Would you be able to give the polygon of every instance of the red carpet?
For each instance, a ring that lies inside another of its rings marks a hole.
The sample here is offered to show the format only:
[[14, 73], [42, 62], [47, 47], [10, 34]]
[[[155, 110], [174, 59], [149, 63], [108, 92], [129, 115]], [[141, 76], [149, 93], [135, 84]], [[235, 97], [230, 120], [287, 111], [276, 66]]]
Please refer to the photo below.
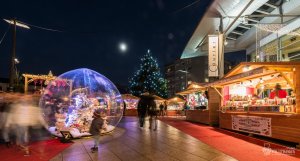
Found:
[[[272, 143], [262, 140], [257, 139], [239, 134], [225, 130], [208, 126], [197, 124], [192, 123], [182, 120], [171, 118], [162, 118], [160, 120], [182, 131], [187, 134], [188, 134], [209, 145], [223, 152], [224, 153], [242, 161], [284, 161], [300, 161], [300, 150], [290, 149], [284, 146], [278, 144]], [[273, 151], [264, 147], [264, 145], [268, 145]], [[283, 153], [278, 153], [279, 150]], [[286, 155], [290, 153], [292, 155]]]
[[7, 148], [4, 144], [0, 146], [0, 153], [1, 161], [44, 161], [49, 160], [68, 147], [73, 143], [62, 144], [58, 139], [52, 139], [50, 140], [40, 141], [30, 144], [30, 156], [24, 156], [24, 155], [23, 151], [19, 150], [14, 146]]

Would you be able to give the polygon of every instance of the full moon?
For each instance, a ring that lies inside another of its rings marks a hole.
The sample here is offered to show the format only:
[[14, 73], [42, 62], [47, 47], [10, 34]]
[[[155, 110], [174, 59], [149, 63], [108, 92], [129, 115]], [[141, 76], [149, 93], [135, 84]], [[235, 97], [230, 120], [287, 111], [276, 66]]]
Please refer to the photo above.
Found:
[[123, 52], [125, 52], [127, 49], [127, 45], [124, 43], [120, 43], [119, 45], [119, 49]]

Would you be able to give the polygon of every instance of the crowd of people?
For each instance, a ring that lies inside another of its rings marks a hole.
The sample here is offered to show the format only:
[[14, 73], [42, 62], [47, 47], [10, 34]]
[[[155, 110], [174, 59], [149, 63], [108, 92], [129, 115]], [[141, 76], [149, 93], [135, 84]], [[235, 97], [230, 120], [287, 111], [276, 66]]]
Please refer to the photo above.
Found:
[[36, 100], [34, 96], [30, 95], [26, 95], [18, 93], [5, 93], [0, 96], [0, 111], [1, 109], [0, 118], [0, 126], [2, 137], [1, 137], [4, 142], [8, 148], [12, 147], [14, 144], [19, 149], [23, 150], [25, 155], [29, 155], [29, 143], [31, 134], [29, 129], [38, 129], [47, 128], [47, 125], [43, 118], [41, 110], [38, 106], [38, 100]]
[[140, 100], [137, 107], [138, 115], [139, 119], [139, 123], [140, 127], [144, 127], [145, 121], [146, 116], [149, 116], [149, 129], [153, 129], [155, 131], [157, 128], [157, 120], [158, 116], [167, 116], [167, 107], [166, 102], [162, 103], [161, 102], [158, 108], [157, 106], [154, 97], [151, 96], [151, 94], [146, 94], [148, 95], [144, 95], [140, 96]]
[[[29, 143], [31, 139], [30, 129], [48, 129], [48, 124], [46, 123], [41, 110], [38, 105], [39, 99], [31, 95], [27, 95], [16, 93], [7, 93], [0, 95], [0, 123], [1, 137], [7, 148], [15, 147], [24, 151], [24, 155], [29, 155], [30, 153]], [[151, 94], [148, 95], [142, 95], [140, 100], [138, 104], [138, 108], [139, 126], [144, 128], [145, 122], [145, 118], [149, 116], [149, 129], [153, 130], [157, 130], [157, 120], [158, 116], [167, 116], [167, 107], [166, 102], [162, 102], [157, 106], [155, 101]], [[98, 151], [99, 142], [100, 138], [101, 130], [105, 129], [106, 111], [99, 109], [94, 111], [93, 116], [93, 120], [90, 127], [89, 132], [92, 136], [94, 140], [94, 146], [91, 148], [92, 152]]]

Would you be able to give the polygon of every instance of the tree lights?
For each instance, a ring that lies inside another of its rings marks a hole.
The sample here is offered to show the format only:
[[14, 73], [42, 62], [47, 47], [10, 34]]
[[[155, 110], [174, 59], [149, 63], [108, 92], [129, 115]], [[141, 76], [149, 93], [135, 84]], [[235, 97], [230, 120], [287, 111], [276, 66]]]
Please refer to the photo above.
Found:
[[134, 95], [140, 96], [141, 94], [147, 92], [158, 95], [158, 96], [165, 97], [167, 96], [167, 89], [166, 80], [162, 78], [159, 67], [156, 60], [152, 57], [150, 50], [148, 50], [146, 54], [141, 58], [141, 62], [140, 69], [136, 71], [134, 75], [129, 81], [129, 84], [130, 92]]

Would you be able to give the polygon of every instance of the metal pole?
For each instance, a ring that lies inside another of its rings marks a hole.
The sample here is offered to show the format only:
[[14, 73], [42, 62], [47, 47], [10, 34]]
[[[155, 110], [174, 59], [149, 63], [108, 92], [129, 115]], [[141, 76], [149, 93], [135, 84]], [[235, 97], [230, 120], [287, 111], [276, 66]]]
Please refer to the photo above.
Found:
[[224, 32], [225, 35], [228, 31], [238, 19], [239, 17], [240, 19], [240, 17], [244, 12], [252, 3], [254, 0], [250, 0], [250, 1], [243, 9], [238, 15], [237, 17], [236, 15], [236, 17], [233, 21], [226, 29]]
[[261, 41], [259, 40], [258, 39], [258, 29], [256, 26], [256, 46], [255, 59], [254, 57], [255, 62], [258, 62], [258, 54], [259, 50], [258, 41]]
[[[283, 10], [282, 6], [283, 2], [282, 0], [280, 2], [280, 6], [278, 7], [280, 16], [281, 24], [283, 24]], [[278, 32], [277, 35], [277, 42], [278, 44], [277, 49], [281, 49], [282, 47], [281, 36], [280, 38]], [[282, 61], [282, 50], [277, 50], [277, 61]]]
[[187, 88], [187, 71], [186, 69], [185, 76], [185, 88]]
[[14, 18], [13, 23], [14, 21], [13, 28], [13, 33], [12, 44], [13, 42], [12, 49], [11, 58], [10, 67], [9, 84], [10, 90], [14, 90], [13, 89], [15, 74], [15, 60], [14, 60], [16, 56], [16, 21]]

